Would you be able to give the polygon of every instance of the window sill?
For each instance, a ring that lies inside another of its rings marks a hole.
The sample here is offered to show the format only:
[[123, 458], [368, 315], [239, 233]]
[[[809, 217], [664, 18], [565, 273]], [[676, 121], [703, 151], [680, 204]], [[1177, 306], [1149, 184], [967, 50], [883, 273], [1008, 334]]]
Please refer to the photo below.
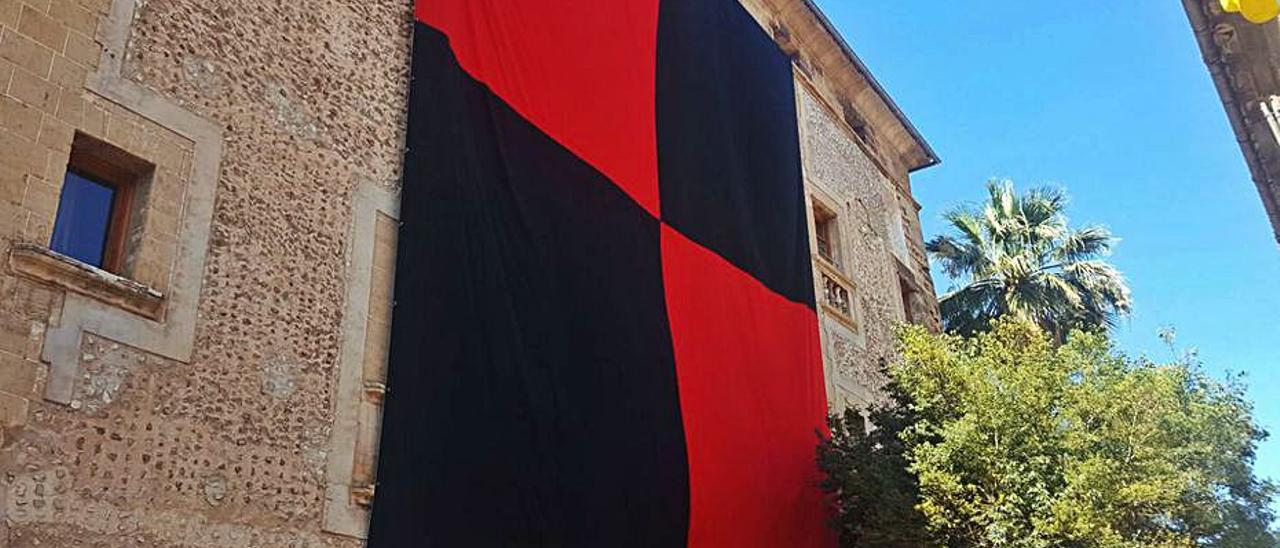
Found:
[[834, 263], [818, 254], [814, 253], [812, 256], [818, 267], [819, 271], [824, 272], [841, 283], [846, 286], [851, 290], [855, 288], [857, 284], [851, 279], [848, 276], [840, 266]]
[[160, 320], [163, 314], [165, 298], [161, 293], [144, 285], [78, 261], [42, 246], [28, 243], [14, 243], [9, 258], [10, 265], [15, 273], [40, 282], [57, 286], [156, 321]]
[[847, 279], [842, 266], [839, 262], [832, 258], [829, 258], [822, 254], [817, 252], [811, 253], [812, 260], [825, 270], [833, 272], [842, 279]]

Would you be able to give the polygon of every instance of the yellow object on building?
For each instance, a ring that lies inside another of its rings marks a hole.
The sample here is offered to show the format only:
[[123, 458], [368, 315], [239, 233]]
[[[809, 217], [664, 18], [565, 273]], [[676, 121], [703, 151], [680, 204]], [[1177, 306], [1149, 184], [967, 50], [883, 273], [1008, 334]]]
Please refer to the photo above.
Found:
[[1280, 96], [1280, 82], [1275, 78], [1276, 72], [1273, 59], [1280, 58], [1280, 24], [1273, 22], [1265, 24], [1241, 24], [1240, 15], [1226, 11], [1229, 3], [1240, 4], [1240, 0], [1184, 0], [1183, 4], [1200, 51], [1218, 92], [1250, 172], [1252, 185], [1256, 188], [1272, 225], [1274, 240], [1280, 244], [1280, 165], [1274, 160], [1280, 157]]
[[1240, 0], [1220, 0], [1221, 5], [1223, 10], [1230, 13], [1235, 13], [1240, 12]]
[[[1237, 0], [1239, 10], [1246, 20], [1255, 23], [1264, 23], [1275, 19], [1280, 13], [1280, 1], [1276, 0]], [[1231, 3], [1232, 0], [1223, 0], [1224, 4]]]

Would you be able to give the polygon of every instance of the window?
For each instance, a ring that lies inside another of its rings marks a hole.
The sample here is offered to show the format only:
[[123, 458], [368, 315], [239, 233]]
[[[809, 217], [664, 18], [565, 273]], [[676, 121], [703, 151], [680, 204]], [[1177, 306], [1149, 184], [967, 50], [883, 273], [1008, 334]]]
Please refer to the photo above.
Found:
[[815, 202], [814, 209], [815, 233], [817, 244], [817, 250], [819, 255], [833, 265], [839, 265], [838, 230], [836, 215], [828, 209]]
[[908, 277], [908, 275], [899, 273], [899, 282], [902, 299], [902, 308], [905, 322], [913, 324], [925, 325], [928, 319], [928, 314], [923, 295], [917, 287]]
[[134, 216], [136, 191], [151, 173], [153, 166], [115, 147], [82, 134], [76, 134], [55, 217], [50, 249], [84, 263], [118, 274], [122, 273], [126, 266], [127, 246]]
[[117, 207], [116, 203], [121, 193], [111, 186], [99, 182], [70, 170], [65, 177], [50, 245], [51, 249], [87, 264], [102, 268], [108, 268], [108, 244], [111, 237], [112, 219]]
[[906, 321], [910, 323], [916, 323], [913, 313], [913, 305], [912, 301], [914, 296], [914, 290], [905, 278], [899, 277], [900, 292], [902, 299], [902, 308]]

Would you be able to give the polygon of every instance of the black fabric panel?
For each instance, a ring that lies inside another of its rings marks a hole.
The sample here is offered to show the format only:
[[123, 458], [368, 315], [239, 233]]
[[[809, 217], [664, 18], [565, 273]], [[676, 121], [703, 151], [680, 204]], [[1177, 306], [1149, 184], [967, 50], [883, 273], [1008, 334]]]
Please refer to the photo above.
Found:
[[657, 102], [661, 212], [663, 220], [696, 242], [711, 249], [788, 299], [813, 306], [814, 301], [804, 204], [794, 86], [790, 61], [736, 0], [666, 0], [661, 5], [658, 43]]
[[369, 546], [376, 548], [418, 546], [683, 547], [688, 527], [688, 476], [672, 349], [663, 296], [658, 223], [604, 177], [544, 135], [458, 67], [442, 34], [420, 23], [416, 27], [407, 157], [405, 170], [387, 398]]

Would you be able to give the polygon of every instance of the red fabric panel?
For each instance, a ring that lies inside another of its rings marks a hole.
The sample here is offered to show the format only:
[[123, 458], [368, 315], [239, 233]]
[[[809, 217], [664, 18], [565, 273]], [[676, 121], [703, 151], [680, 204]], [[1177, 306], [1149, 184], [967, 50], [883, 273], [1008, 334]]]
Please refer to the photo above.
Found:
[[787, 300], [718, 256], [664, 225], [662, 235], [663, 274], [677, 370], [690, 473], [691, 506], [689, 544], [691, 548], [833, 547], [833, 536], [823, 521], [831, 514], [818, 485], [821, 478], [815, 462], [816, 432], [825, 431], [826, 401], [816, 314], [806, 306]]
[[446, 34], [463, 68], [517, 110], [522, 116], [611, 179], [654, 217], [659, 214], [655, 96], [658, 0], [416, 0], [415, 16]]

